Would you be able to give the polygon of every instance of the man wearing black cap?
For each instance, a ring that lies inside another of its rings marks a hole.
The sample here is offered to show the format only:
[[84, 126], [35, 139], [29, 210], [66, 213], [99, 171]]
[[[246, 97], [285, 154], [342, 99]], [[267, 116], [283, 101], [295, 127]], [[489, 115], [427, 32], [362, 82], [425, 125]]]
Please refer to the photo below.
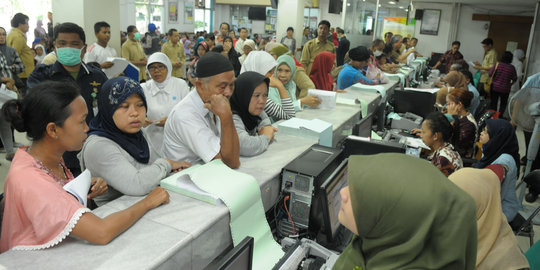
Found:
[[219, 53], [209, 52], [199, 59], [196, 70], [196, 91], [192, 91], [174, 107], [169, 116], [164, 129], [163, 153], [166, 158], [177, 161], [184, 161], [195, 163], [201, 160], [207, 163], [214, 159], [220, 159], [231, 168], [236, 168], [240, 166], [239, 155], [239, 142], [232, 116], [229, 99], [234, 90], [234, 70], [228, 59]]

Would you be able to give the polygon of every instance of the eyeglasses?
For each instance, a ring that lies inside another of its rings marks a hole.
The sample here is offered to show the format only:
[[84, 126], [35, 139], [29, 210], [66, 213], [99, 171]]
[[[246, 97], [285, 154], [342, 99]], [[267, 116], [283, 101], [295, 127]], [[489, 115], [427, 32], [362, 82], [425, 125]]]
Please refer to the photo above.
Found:
[[164, 65], [150, 65], [148, 68], [149, 71], [154, 71], [166, 69], [166, 66]]

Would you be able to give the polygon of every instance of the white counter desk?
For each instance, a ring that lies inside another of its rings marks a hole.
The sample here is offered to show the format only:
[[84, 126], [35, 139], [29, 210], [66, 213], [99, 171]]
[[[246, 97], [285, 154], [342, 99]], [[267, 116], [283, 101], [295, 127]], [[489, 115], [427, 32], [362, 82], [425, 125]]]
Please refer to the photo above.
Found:
[[[10, 251], [0, 254], [0, 268], [15, 269], [202, 269], [232, 244], [229, 223], [229, 209], [222, 205], [216, 206], [171, 192], [170, 193], [170, 203], [151, 210], [129, 229], [107, 245], [101, 246], [90, 244], [82, 240], [69, 237], [55, 247], [38, 251]], [[282, 134], [278, 132], [267, 150], [263, 154], [252, 157], [241, 157], [241, 167], [237, 170], [254, 176], [261, 188], [261, 194], [265, 211], [271, 208], [279, 197], [280, 185], [279, 175], [283, 167], [316, 142], [316, 140]], [[334, 131], [349, 120], [358, 116], [359, 108], [352, 106], [340, 106], [335, 110], [327, 111], [312, 109], [305, 110], [299, 116], [318, 118], [335, 124]], [[103, 217], [113, 212], [125, 209], [142, 198], [130, 196], [123, 196], [95, 210], [96, 215]]]

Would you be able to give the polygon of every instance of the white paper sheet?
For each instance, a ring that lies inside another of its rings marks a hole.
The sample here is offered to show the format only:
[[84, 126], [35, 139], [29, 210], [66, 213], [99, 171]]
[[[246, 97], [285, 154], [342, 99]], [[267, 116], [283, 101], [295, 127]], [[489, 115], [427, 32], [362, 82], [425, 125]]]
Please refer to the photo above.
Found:
[[63, 186], [64, 190], [65, 190], [77, 198], [78, 201], [85, 206], [87, 206], [87, 198], [88, 192], [90, 188], [91, 182], [91, 172], [87, 169], [77, 177]]
[[308, 89], [308, 91], [307, 95], [315, 95], [322, 102], [316, 107], [319, 109], [331, 109], [335, 108], [336, 104], [336, 92], [324, 90], [312, 89]]

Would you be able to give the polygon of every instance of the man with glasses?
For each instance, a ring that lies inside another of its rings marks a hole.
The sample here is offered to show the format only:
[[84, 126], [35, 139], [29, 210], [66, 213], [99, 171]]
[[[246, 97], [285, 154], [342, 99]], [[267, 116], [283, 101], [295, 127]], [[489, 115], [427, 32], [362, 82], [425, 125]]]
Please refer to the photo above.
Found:
[[[88, 111], [86, 118], [87, 124], [97, 113], [97, 96], [103, 83], [107, 80], [106, 76], [99, 68], [84, 64], [81, 60], [86, 52], [85, 34], [83, 29], [79, 26], [73, 23], [63, 23], [55, 26], [53, 44], [57, 57], [57, 61], [51, 65], [38, 65], [28, 78], [28, 87], [30, 88], [39, 83], [49, 80], [76, 83], [79, 87], [81, 91], [81, 95], [84, 99], [86, 103]], [[77, 152], [66, 152], [63, 156], [66, 165], [76, 177], [81, 172], [79, 161], [77, 158]]]
[[[34, 69], [34, 56], [33, 51], [27, 44], [26, 34], [29, 30], [29, 26], [28, 22], [29, 18], [28, 16], [21, 13], [16, 13], [11, 21], [12, 30], [7, 37], [7, 46], [14, 48], [17, 52], [23, 63], [25, 67], [24, 71], [18, 74], [18, 76], [22, 81], [25, 85], [27, 79], [30, 74]], [[24, 96], [25, 92], [25, 88], [19, 89]]]

